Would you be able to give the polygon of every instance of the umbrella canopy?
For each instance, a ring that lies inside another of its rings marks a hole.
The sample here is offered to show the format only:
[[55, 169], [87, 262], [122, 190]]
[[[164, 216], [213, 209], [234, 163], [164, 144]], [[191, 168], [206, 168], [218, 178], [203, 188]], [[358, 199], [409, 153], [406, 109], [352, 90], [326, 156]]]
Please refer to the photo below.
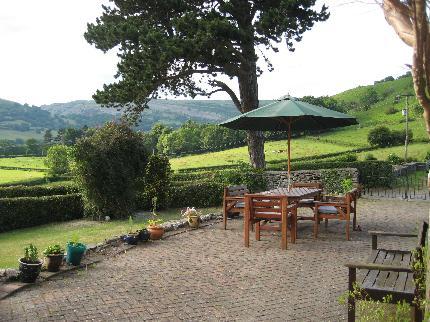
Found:
[[220, 124], [221, 125], [232, 129], [264, 131], [284, 131], [288, 130], [288, 123], [291, 122], [293, 130], [297, 131], [310, 130], [320, 130], [358, 124], [355, 118], [346, 114], [293, 99], [287, 96], [272, 103], [251, 111], [232, 118]]
[[291, 175], [290, 151], [291, 129], [296, 131], [311, 130], [320, 130], [358, 124], [357, 120], [352, 116], [311, 104], [293, 99], [289, 96], [286, 96], [272, 103], [251, 111], [232, 118], [220, 124], [221, 125], [232, 129], [243, 130], [270, 131], [288, 131], [288, 183], [290, 187]]

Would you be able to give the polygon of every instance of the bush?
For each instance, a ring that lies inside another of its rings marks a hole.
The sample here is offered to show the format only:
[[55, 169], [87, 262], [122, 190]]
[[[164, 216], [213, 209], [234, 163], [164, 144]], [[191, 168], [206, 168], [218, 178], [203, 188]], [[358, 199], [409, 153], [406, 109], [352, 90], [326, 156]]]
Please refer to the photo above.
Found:
[[81, 139], [75, 144], [74, 158], [75, 164], [74, 168], [75, 179], [82, 190], [86, 216], [100, 218], [107, 215], [114, 219], [127, 218], [135, 208], [135, 199], [139, 181], [143, 177], [148, 157], [142, 137], [124, 123], [118, 124], [110, 122], [103, 127], [98, 129], [90, 136]]
[[396, 164], [394, 165], [401, 164], [403, 161], [403, 159], [395, 154], [394, 153], [390, 153], [387, 157], [387, 161], [392, 164]]
[[392, 106], [391, 106], [387, 108], [386, 107], [385, 114], [389, 115], [397, 113], [397, 110]]
[[380, 127], [376, 127], [369, 131], [368, 136], [368, 143], [373, 146], [384, 147], [390, 146], [392, 141], [391, 138], [391, 132], [389, 128], [384, 126], [378, 126]]
[[344, 162], [352, 162], [357, 161], [358, 158], [356, 154], [351, 153], [347, 153], [347, 154], [342, 155], [336, 158], [336, 160]]
[[70, 172], [70, 168], [69, 164], [70, 158], [70, 153], [71, 149], [65, 145], [55, 145], [48, 148], [47, 155], [45, 160], [45, 164], [49, 169], [49, 174], [53, 176], [62, 175]]
[[337, 170], [333, 169], [328, 169], [330, 170], [322, 171], [321, 174], [321, 179], [324, 184], [324, 189], [326, 193], [330, 193], [341, 194], [347, 192], [347, 191], [345, 191], [347, 184], [349, 188], [349, 182], [352, 186], [352, 180], [351, 178], [346, 176], [342, 176]]
[[266, 180], [264, 176], [264, 170], [259, 169], [255, 169], [249, 165], [245, 163], [241, 162], [238, 168], [236, 169], [220, 171], [216, 172], [213, 180], [225, 186], [246, 184], [250, 192], [255, 192], [262, 191], [266, 190], [267, 184]]
[[83, 206], [80, 194], [67, 194], [69, 195], [55, 196], [33, 197], [11, 198], [0, 198], [0, 231], [2, 232], [14, 229], [28, 227], [60, 221], [65, 221], [75, 219], [83, 218]]
[[64, 195], [68, 194], [77, 193], [78, 191], [77, 187], [72, 185], [66, 186], [55, 186], [51, 187], [43, 186], [24, 186], [20, 186], [0, 187], [0, 198], [6, 198], [29, 197], [51, 196], [56, 195]]
[[144, 178], [141, 181], [141, 192], [138, 192], [137, 199], [137, 206], [141, 209], [152, 209], [152, 201], [154, 197], [157, 197], [157, 208], [166, 208], [168, 205], [169, 189], [171, 172], [169, 160], [166, 156], [158, 155], [150, 155], [147, 166], [146, 166]]
[[430, 151], [427, 151], [427, 152], [424, 158], [424, 161], [426, 161], [430, 160]]
[[364, 158], [365, 161], [373, 161], [378, 159], [373, 155], [374, 154], [369, 153], [365, 155]]
[[220, 206], [223, 200], [223, 193], [224, 185], [213, 181], [209, 182], [200, 181], [198, 182], [191, 182], [187, 184], [183, 184], [177, 185], [174, 182], [170, 188], [170, 207], [175, 208], [185, 207], [192, 206], [198, 208]]
[[[369, 144], [373, 146], [384, 147], [400, 145], [404, 144], [405, 140], [405, 135], [404, 131], [390, 131], [387, 127], [383, 126], [379, 126], [371, 130], [368, 135], [368, 140]], [[408, 132], [409, 142], [413, 141], [413, 133], [409, 128]]]

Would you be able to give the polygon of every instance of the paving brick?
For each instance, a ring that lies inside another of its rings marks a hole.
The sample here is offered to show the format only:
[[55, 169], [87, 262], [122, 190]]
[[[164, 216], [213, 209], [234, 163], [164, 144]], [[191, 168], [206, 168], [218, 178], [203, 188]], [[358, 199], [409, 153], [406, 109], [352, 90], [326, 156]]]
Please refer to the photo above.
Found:
[[[141, 321], [315, 321], [340, 321], [346, 319], [346, 308], [339, 305], [336, 299], [347, 289], [347, 270], [343, 265], [346, 261], [365, 259], [370, 251], [370, 241], [367, 230], [415, 231], [418, 221], [428, 217], [428, 202], [381, 201], [360, 199], [358, 221], [364, 231], [351, 233], [351, 241], [345, 241], [344, 223], [330, 221], [328, 231], [321, 225], [319, 239], [312, 239], [312, 222], [300, 222], [297, 243], [288, 245], [288, 251], [280, 250], [280, 236], [264, 236], [259, 243], [251, 238], [250, 248], [243, 248], [242, 220], [232, 220], [225, 232], [219, 224], [173, 236], [161, 241], [141, 245], [122, 254], [108, 259], [87, 270], [73, 271], [52, 277], [49, 281], [22, 290], [0, 302], [0, 321], [83, 321], [105, 321], [118, 320]], [[382, 247], [412, 248], [416, 240], [386, 238], [380, 241]]]

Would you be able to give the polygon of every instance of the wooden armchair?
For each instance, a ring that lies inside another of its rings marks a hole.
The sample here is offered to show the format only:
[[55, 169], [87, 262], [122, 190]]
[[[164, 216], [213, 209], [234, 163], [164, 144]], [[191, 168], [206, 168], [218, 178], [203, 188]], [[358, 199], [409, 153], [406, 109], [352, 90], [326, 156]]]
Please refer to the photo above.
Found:
[[314, 238], [317, 238], [318, 234], [319, 226], [320, 221], [324, 219], [326, 227], [328, 223], [328, 219], [332, 219], [343, 220], [346, 222], [346, 239], [350, 241], [350, 218], [353, 213], [353, 226], [355, 231], [356, 221], [356, 201], [358, 197], [358, 190], [359, 189], [355, 188], [344, 195], [339, 197], [335, 196], [326, 196], [325, 201], [321, 202], [315, 202], [314, 213]]
[[224, 229], [228, 228], [227, 227], [227, 218], [229, 215], [234, 216], [244, 213], [245, 206], [244, 197], [249, 191], [246, 185], [236, 185], [234, 186], [224, 187], [223, 208], [223, 219]]
[[287, 249], [287, 232], [289, 228], [291, 232], [291, 240], [294, 244], [296, 237], [297, 213], [297, 204], [288, 205], [286, 196], [263, 195], [259, 194], [247, 194], [245, 197], [245, 213], [244, 236], [245, 247], [249, 247], [249, 232], [251, 225], [255, 224], [255, 228], [256, 240], [260, 240], [262, 230], [277, 231], [281, 230], [281, 249]]
[[[310, 199], [301, 199], [298, 204], [299, 209], [300, 208], [308, 208], [313, 210], [315, 205], [315, 202], [321, 200], [322, 195], [320, 192], [320, 194]], [[299, 182], [297, 182], [292, 184], [293, 189], [294, 188], [308, 188], [323, 189], [322, 183], [316, 182], [305, 183]], [[314, 220], [314, 216], [298, 216], [298, 220]]]

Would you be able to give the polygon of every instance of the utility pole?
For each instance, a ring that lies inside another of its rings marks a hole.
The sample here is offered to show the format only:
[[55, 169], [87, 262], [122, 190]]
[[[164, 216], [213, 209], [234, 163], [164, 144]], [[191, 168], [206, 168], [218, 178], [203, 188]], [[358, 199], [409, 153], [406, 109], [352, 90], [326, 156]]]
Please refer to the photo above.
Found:
[[[413, 97], [416, 95], [410, 94], [401, 94], [396, 96], [396, 100], [399, 101], [401, 97], [406, 97], [406, 106], [402, 111], [402, 115], [406, 117], [405, 122], [405, 146], [404, 161], [405, 165], [407, 163], [408, 149], [408, 144], [409, 140], [408, 131], [409, 130], [408, 126], [409, 116], [409, 112], [408, 107], [409, 97]], [[408, 170], [406, 167], [406, 183], [404, 199], [408, 199], [409, 182], [408, 177]]]

